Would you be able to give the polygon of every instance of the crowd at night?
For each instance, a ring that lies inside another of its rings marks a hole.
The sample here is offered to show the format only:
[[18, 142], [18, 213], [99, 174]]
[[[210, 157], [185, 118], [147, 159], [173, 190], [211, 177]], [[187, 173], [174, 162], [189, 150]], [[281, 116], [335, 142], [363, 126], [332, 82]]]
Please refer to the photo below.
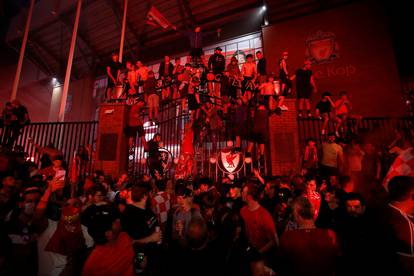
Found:
[[[414, 275], [414, 81], [397, 70], [390, 40], [382, 12], [372, 1], [322, 1], [315, 10], [308, 3], [296, 4], [304, 9], [303, 13], [277, 1], [230, 0], [227, 8], [222, 2], [179, 0], [167, 10], [165, 5], [142, 7], [133, 1], [115, 1], [107, 1], [77, 0], [70, 4], [58, 1], [46, 12], [42, 1], [29, 0], [28, 10], [24, 31], [17, 23], [19, 34], [8, 42], [10, 49], [21, 43], [15, 78], [7, 100], [0, 94], [0, 275], [50, 276], [185, 275], [283, 276]], [[60, 28], [60, 42], [47, 36], [55, 23], [73, 31], [71, 40]], [[108, 25], [113, 18], [120, 30], [120, 45], [113, 43]], [[106, 39], [92, 38], [100, 25]], [[60, 54], [42, 44], [58, 44]], [[132, 14], [143, 14], [141, 23]], [[40, 20], [39, 11], [45, 12], [45, 21]], [[396, 96], [402, 85], [406, 91]], [[5, 78], [0, 78], [0, 91]], [[106, 8], [115, 16], [107, 16]], [[348, 16], [355, 13], [355, 22]]]

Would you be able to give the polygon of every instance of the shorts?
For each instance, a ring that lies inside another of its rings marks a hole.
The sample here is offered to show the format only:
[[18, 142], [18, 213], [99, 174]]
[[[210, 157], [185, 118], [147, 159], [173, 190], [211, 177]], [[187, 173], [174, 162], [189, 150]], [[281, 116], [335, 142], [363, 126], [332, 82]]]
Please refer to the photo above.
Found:
[[253, 92], [254, 88], [254, 83], [252, 83], [253, 77], [244, 77], [243, 81], [242, 82], [242, 94], [245, 95], [243, 94], [247, 91]]
[[108, 78], [107, 83], [107, 89], [110, 88], [114, 88], [115, 86], [115, 85], [110, 78], [109, 80]]
[[159, 96], [156, 94], [150, 94], [148, 97], [148, 107], [150, 108], [154, 108], [159, 107]]
[[297, 90], [297, 98], [300, 99], [310, 99], [311, 95], [311, 89], [299, 89], [301, 90]]
[[179, 94], [180, 92], [180, 97], [182, 98], [187, 97], [188, 92], [188, 88], [189, 86], [187, 82], [181, 82], [178, 88]]

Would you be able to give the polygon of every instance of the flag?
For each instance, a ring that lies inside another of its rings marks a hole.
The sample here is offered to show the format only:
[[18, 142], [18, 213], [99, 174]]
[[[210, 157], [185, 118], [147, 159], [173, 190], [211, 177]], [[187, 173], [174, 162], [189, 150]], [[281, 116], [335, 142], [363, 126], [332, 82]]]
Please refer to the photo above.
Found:
[[386, 190], [388, 191], [388, 184], [391, 179], [396, 176], [410, 176], [414, 177], [414, 148], [410, 147], [400, 153], [391, 166], [385, 178], [384, 179], [383, 184]]
[[147, 18], [146, 23], [152, 26], [157, 27], [161, 27], [165, 29], [173, 25], [154, 7], [156, 6], [151, 6], [151, 7], [147, 14]]

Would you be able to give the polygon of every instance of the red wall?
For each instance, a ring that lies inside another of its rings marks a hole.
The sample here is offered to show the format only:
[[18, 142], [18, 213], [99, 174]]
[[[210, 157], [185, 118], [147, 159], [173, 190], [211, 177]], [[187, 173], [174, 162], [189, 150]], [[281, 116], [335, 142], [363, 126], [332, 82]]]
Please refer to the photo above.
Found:
[[[264, 49], [269, 66], [269, 72], [278, 72], [277, 63], [281, 53], [286, 50], [290, 52], [288, 62], [290, 75], [300, 67], [305, 59], [307, 46], [312, 37], [320, 31], [325, 34], [330, 33], [333, 39], [329, 38], [331, 45], [335, 45], [337, 58], [327, 60], [321, 64], [314, 64], [312, 68], [318, 88], [318, 94], [313, 94], [313, 105], [315, 105], [323, 91], [330, 91], [336, 96], [340, 90], [347, 90], [355, 111], [364, 116], [395, 116], [404, 114], [403, 103], [401, 89], [390, 37], [387, 31], [387, 22], [382, 10], [373, 3], [368, 1], [362, 3], [354, 4], [269, 26], [263, 29]], [[320, 48], [315, 53], [323, 53], [324, 49]], [[328, 46], [325, 50], [333, 49]]]

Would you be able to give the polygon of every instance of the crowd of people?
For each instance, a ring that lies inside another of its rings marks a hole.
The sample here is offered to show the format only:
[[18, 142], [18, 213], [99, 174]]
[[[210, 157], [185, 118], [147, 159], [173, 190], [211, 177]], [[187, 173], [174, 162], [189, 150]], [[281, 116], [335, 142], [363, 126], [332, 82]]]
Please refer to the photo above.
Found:
[[[42, 157], [39, 164], [29, 161], [21, 148], [13, 146], [16, 140], [12, 134], [8, 135], [0, 153], [0, 275], [283, 275], [412, 275], [414, 268], [414, 178], [401, 172], [390, 178], [387, 174], [394, 160], [413, 150], [412, 134], [398, 129], [395, 139], [384, 149], [380, 149], [374, 140], [358, 134], [360, 117], [354, 113], [346, 92], [342, 91], [335, 102], [330, 92], [323, 93], [313, 115], [310, 109], [310, 97], [317, 89], [308, 60], [293, 75], [289, 72], [287, 52], [283, 52], [279, 62], [279, 78], [267, 72], [266, 61], [261, 52], [246, 56], [246, 63], [240, 67], [235, 57], [226, 66], [220, 47], [206, 62], [200, 49], [200, 38], [197, 31], [188, 34], [194, 46], [191, 54], [199, 61], [182, 65], [178, 57], [173, 65], [167, 55], [160, 65], [158, 77], [141, 62], [126, 61], [126, 77], [121, 77], [122, 66], [116, 53], [107, 67], [108, 87], [106, 94], [108, 101], [113, 99], [116, 86], [122, 85], [120, 97], [132, 106], [126, 131], [132, 147], [136, 133], [141, 137], [148, 156], [149, 173], [133, 178], [124, 173], [118, 176], [107, 176], [104, 171], [95, 170], [84, 178], [72, 176], [61, 151], [50, 145], [43, 147], [33, 144]], [[241, 151], [242, 140], [248, 140], [245, 156], [251, 157], [254, 145], [258, 145], [259, 160], [264, 158], [269, 114], [282, 115], [285, 110], [284, 98], [292, 94], [292, 80], [296, 82], [299, 118], [316, 117], [323, 121], [322, 135], [325, 141], [319, 146], [315, 139], [309, 139], [303, 152], [301, 170], [290, 175], [264, 176], [256, 165], [251, 174], [241, 178], [222, 177], [217, 180], [189, 171], [185, 177], [168, 177], [159, 166], [159, 146], [162, 138], [158, 133], [147, 142], [140, 111], [147, 106], [149, 119], [156, 124], [159, 118], [159, 105], [178, 99], [182, 113], [190, 114], [191, 119], [182, 146], [183, 154], [194, 155], [194, 141], [199, 141], [201, 134], [211, 140], [214, 153], [218, 134], [224, 132], [229, 140], [236, 140], [232, 150]], [[7, 105], [3, 115], [5, 130], [18, 133], [23, 125], [29, 122], [28, 111], [15, 101]], [[89, 164], [90, 149], [83, 147], [78, 152], [75, 163]], [[330, 133], [327, 126], [331, 120], [335, 123], [335, 131]], [[357, 122], [348, 127], [349, 118]], [[209, 98], [202, 97], [204, 88]]]
[[[396, 175], [383, 187], [382, 182], [387, 172], [372, 142], [354, 140], [348, 145], [337, 143], [335, 133], [330, 133], [319, 151], [314, 140], [310, 139], [304, 153], [302, 173], [292, 175], [265, 177], [255, 169], [252, 175], [238, 179], [223, 178], [218, 181], [200, 175], [192, 180], [162, 177], [158, 174], [142, 175], [137, 179], [130, 179], [126, 173], [114, 179], [98, 170], [81, 181], [65, 179], [66, 166], [60, 152], [52, 148], [37, 148], [46, 156], [39, 165], [26, 160], [24, 152], [1, 152], [0, 157], [0, 275], [7, 275], [352, 275], [413, 275], [413, 247], [414, 177]], [[388, 148], [395, 154], [412, 150], [412, 138], [400, 131]], [[159, 135], [153, 142], [159, 142]]]

